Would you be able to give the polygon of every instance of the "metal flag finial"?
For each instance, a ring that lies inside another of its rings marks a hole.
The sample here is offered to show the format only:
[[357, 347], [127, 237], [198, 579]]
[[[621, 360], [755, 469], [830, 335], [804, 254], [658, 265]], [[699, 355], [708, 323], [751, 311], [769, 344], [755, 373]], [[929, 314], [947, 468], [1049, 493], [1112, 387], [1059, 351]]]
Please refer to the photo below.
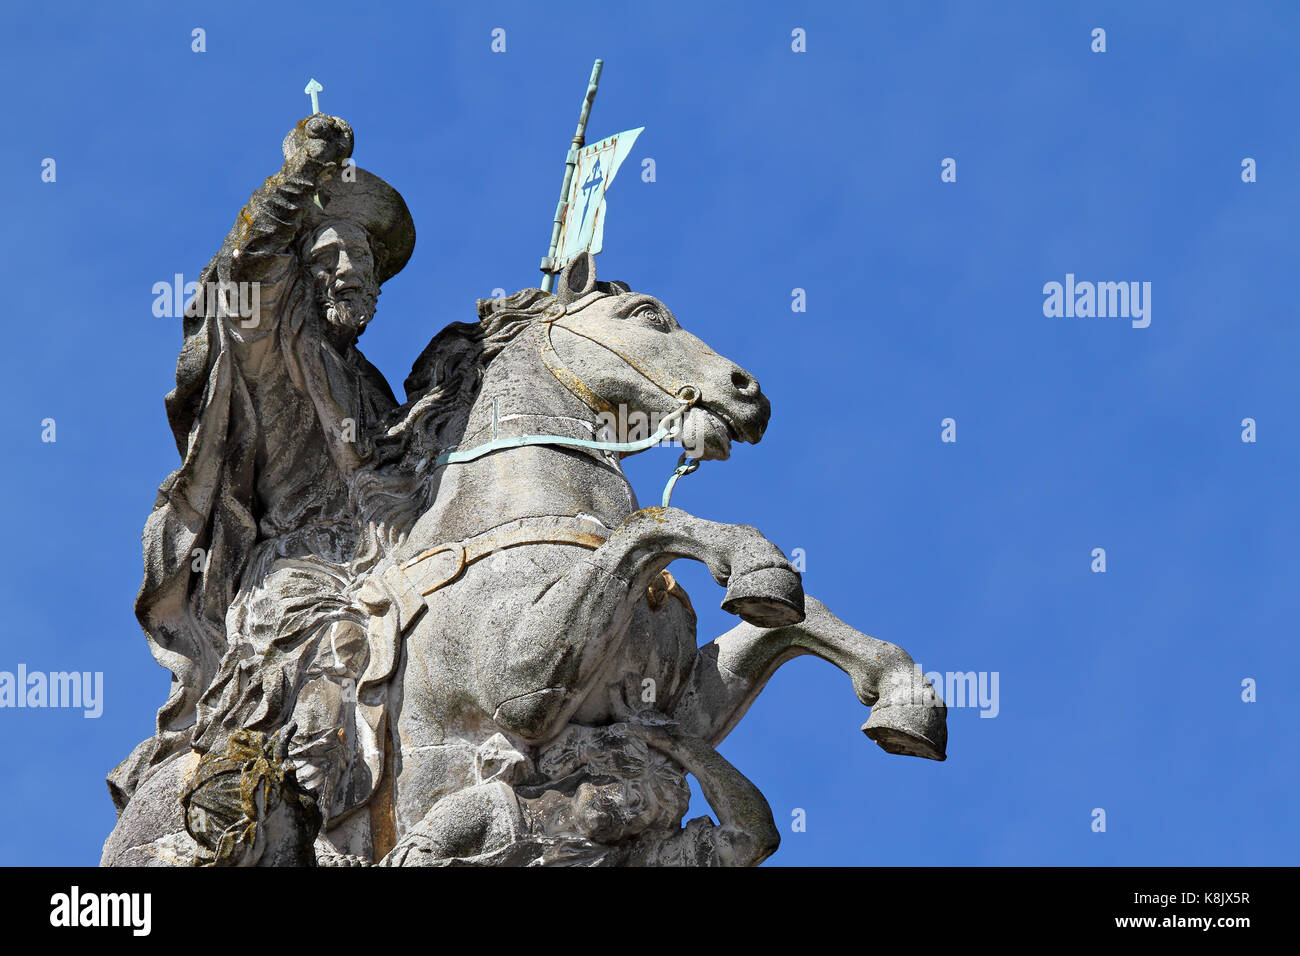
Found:
[[312, 114], [320, 113], [318, 102], [318, 93], [323, 91], [323, 86], [312, 77], [303, 91], [310, 96], [311, 100]]

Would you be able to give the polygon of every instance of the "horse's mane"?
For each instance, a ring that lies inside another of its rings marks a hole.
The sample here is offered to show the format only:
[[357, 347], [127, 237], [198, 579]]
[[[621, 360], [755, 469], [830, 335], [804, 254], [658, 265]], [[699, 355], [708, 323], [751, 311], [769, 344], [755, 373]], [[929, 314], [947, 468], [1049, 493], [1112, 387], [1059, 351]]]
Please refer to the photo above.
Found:
[[499, 354], [557, 300], [555, 296], [536, 288], [522, 290], [508, 297], [477, 300], [478, 323], [453, 322], [435, 336], [416, 359], [404, 384], [408, 400], [391, 414], [380, 440], [386, 447], [385, 461], [398, 449], [405, 460], [454, 445], [461, 435], [448, 435], [451, 424], [468, 413], [478, 395], [485, 371]]
[[[458, 444], [489, 365], [525, 330], [564, 301], [562, 297], [532, 287], [505, 297], [477, 300], [478, 323], [452, 322], [437, 334], [416, 359], [404, 384], [408, 400], [390, 413], [374, 437], [375, 455], [370, 465], [356, 472], [350, 480], [351, 503], [363, 534], [353, 566], [355, 571], [367, 570], [404, 538], [419, 517], [432, 506], [439, 485], [431, 464], [439, 453]], [[626, 283], [597, 281], [593, 291], [615, 296], [631, 291]]]
[[452, 322], [437, 334], [416, 359], [404, 384], [408, 400], [390, 413], [375, 436], [375, 456], [370, 465], [356, 472], [350, 480], [351, 501], [364, 535], [353, 567], [364, 570], [403, 539], [417, 520], [432, 504], [438, 488], [431, 463], [439, 452], [458, 443], [481, 387], [485, 371], [501, 352], [560, 299], [535, 287], [502, 298], [477, 300], [478, 323]]

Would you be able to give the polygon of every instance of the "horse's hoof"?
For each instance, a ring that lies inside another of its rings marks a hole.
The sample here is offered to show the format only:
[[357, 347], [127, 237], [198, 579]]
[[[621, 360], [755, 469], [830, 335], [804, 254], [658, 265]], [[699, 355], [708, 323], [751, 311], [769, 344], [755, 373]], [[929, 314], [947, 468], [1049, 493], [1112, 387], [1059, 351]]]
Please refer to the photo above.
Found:
[[905, 704], [885, 707], [874, 706], [867, 721], [862, 727], [863, 732], [888, 753], [922, 757], [939, 761], [946, 760], [947, 729], [946, 724], [946, 708], [920, 704]]
[[805, 618], [804, 597], [800, 576], [792, 570], [778, 567], [769, 567], [750, 572], [731, 580], [721, 605], [724, 611], [737, 615], [743, 620], [756, 626], [770, 628], [800, 623]]

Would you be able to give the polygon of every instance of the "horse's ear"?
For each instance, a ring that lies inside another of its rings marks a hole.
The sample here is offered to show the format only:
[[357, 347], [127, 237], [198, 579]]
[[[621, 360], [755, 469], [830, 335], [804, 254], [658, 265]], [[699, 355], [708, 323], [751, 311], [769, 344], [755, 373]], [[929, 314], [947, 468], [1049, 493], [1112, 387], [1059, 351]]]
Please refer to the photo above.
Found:
[[557, 293], [562, 302], [570, 303], [591, 291], [596, 286], [596, 272], [594, 258], [591, 253], [584, 251], [571, 260], [560, 275]]

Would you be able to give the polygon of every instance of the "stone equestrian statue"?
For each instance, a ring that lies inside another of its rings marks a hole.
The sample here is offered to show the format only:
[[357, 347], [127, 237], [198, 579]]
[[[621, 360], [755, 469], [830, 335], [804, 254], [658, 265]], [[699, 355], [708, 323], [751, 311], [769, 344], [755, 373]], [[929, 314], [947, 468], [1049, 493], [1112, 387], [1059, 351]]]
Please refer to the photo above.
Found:
[[[116, 865], [756, 865], [776, 850], [779, 836], [764, 796], [716, 750], [781, 663], [807, 653], [843, 669], [870, 714], [863, 731], [889, 753], [945, 759], [946, 710], [904, 650], [856, 631], [803, 592], [799, 572], [756, 528], [708, 521], [668, 506], [641, 508], [619, 461], [653, 443], [612, 441], [601, 426], [617, 408], [664, 423], [654, 438], [679, 438], [692, 459], [727, 459], [732, 441], [761, 441], [771, 408], [756, 379], [685, 330], [663, 302], [618, 282], [598, 282], [590, 254], [569, 263], [554, 295], [534, 289], [479, 303], [478, 322], [449, 324], [415, 361], [401, 406], [355, 347], [379, 289], [409, 258], [415, 234], [401, 197], [376, 178], [341, 164], [353, 142], [346, 123], [316, 115], [285, 138], [286, 165], [253, 198], [204, 278], [260, 281], [271, 310], [249, 331], [242, 316], [208, 315], [188, 321], [176, 387], [167, 404], [184, 463], [164, 484], [145, 533], [146, 578], [137, 606], [155, 655], [176, 677], [157, 730], [109, 779], [120, 816], [102, 859]], [[666, 569], [678, 558], [703, 562], [726, 592], [721, 606], [743, 621], [700, 647], [692, 603]], [[716, 815], [682, 823], [689, 800], [686, 775], [695, 776]]]

